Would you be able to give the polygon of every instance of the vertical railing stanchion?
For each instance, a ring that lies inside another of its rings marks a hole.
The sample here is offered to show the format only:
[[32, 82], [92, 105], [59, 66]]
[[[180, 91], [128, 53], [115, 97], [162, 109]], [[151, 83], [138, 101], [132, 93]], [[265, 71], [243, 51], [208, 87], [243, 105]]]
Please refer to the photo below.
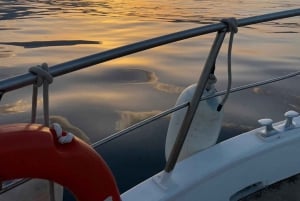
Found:
[[210, 52], [203, 69], [200, 77], [197, 84], [195, 92], [186, 113], [182, 124], [174, 144], [172, 150], [168, 159], [164, 171], [168, 172], [172, 171], [176, 163], [184, 142], [191, 124], [195, 113], [202, 96], [204, 90], [208, 79], [211, 72], [213, 68], [220, 49], [221, 47], [226, 34], [226, 31], [219, 31], [221, 32], [217, 32], [217, 34], [213, 44], [211, 48]]

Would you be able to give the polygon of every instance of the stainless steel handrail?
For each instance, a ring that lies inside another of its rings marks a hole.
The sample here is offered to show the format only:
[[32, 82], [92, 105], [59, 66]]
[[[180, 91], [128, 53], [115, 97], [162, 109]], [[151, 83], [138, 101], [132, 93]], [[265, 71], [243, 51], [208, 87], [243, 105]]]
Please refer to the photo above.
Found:
[[[170, 43], [202, 35], [219, 31], [226, 28], [226, 25], [222, 23], [214, 24], [196, 28], [186, 30], [162, 36], [120, 47], [99, 53], [91, 55], [70, 61], [60, 64], [55, 65], [49, 68], [49, 73], [54, 77], [58, 76], [75, 71], [97, 64], [101, 63], [135, 53]], [[300, 8], [290, 10], [250, 17], [237, 20], [237, 24], [239, 27], [273, 20], [291, 17], [300, 15]], [[30, 73], [26, 73], [15, 77], [10, 78], [0, 81], [0, 92], [5, 93], [34, 83], [36, 79], [34, 75]]]

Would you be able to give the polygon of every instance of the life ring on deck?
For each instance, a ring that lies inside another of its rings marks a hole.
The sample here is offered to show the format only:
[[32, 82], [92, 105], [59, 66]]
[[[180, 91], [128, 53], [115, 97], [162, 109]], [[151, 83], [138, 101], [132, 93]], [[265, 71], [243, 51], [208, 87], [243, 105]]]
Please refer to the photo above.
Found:
[[2, 181], [22, 178], [37, 178], [51, 180], [60, 184], [69, 189], [79, 201], [120, 201], [121, 199], [115, 180], [110, 170], [102, 158], [98, 155], [96, 151], [75, 136], [71, 143], [65, 144], [60, 144], [53, 129], [37, 124], [10, 124], [0, 126], [0, 178]]

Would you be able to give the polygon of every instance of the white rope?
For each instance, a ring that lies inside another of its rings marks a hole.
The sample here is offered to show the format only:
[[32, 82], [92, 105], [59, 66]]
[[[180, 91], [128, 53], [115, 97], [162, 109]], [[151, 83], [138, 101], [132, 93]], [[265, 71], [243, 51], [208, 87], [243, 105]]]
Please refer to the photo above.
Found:
[[72, 142], [72, 141], [74, 137], [74, 135], [73, 134], [68, 132], [65, 136], [60, 137], [58, 140], [61, 144], [66, 144]]
[[37, 76], [37, 78], [35, 84], [33, 84], [32, 102], [32, 106], [31, 121], [34, 124], [36, 120], [37, 106], [38, 88], [42, 85], [43, 85], [43, 90], [44, 116], [44, 121], [46, 126], [49, 126], [49, 97], [48, 93], [49, 89], [49, 83], [50, 85], [53, 81], [53, 77], [48, 71], [48, 66], [45, 62], [43, 64], [32, 67], [29, 70], [29, 72]]
[[[48, 71], [48, 66], [45, 62], [43, 64], [36, 66], [30, 68], [29, 71], [37, 76], [36, 82], [33, 86], [32, 103], [32, 107], [31, 122], [34, 123], [36, 122], [37, 104], [38, 93], [38, 89], [42, 84], [43, 86], [43, 106], [44, 120], [44, 124], [45, 126], [49, 126], [49, 83], [50, 85], [53, 81], [53, 77]], [[54, 183], [53, 181], [49, 181], [49, 191], [50, 201], [55, 201]]]
[[74, 137], [74, 135], [73, 134], [69, 132], [65, 135], [63, 135], [62, 126], [61, 128], [60, 124], [56, 123], [53, 123], [52, 125], [52, 129], [53, 128], [55, 132], [59, 143], [62, 144], [66, 144], [72, 142], [72, 141]]
[[220, 21], [226, 24], [228, 28], [227, 29], [230, 33], [230, 37], [228, 47], [228, 59], [227, 57], [228, 63], [228, 80], [227, 89], [226, 93], [221, 102], [218, 106], [217, 111], [221, 111], [222, 108], [225, 103], [226, 102], [228, 97], [230, 93], [231, 85], [232, 81], [231, 64], [231, 56], [233, 40], [234, 34], [238, 32], [238, 27], [237, 22], [235, 18], [225, 18], [227, 19], [223, 19]]

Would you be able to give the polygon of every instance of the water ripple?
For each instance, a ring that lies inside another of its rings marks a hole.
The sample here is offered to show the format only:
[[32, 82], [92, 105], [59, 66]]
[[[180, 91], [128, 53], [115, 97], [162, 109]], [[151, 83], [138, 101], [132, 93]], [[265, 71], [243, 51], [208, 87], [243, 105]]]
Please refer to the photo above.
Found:
[[101, 42], [97, 41], [79, 40], [56, 40], [54, 41], [38, 41], [20, 42], [0, 42], [0, 44], [5, 45], [9, 45], [20, 46], [26, 48], [36, 48], [54, 46], [67, 46], [83, 44], [101, 44]]
[[[44, 15], [52, 16], [64, 14], [72, 14], [115, 17], [133, 17], [140, 18], [140, 20], [161, 21], [181, 23], [184, 22], [207, 24], [213, 22], [219, 21], [221, 17], [226, 17], [230, 16], [239, 17], [248, 16], [257, 13], [257, 1], [241, 1], [243, 5], [243, 9], [240, 8], [241, 3], [233, 2], [228, 7], [228, 2], [219, 0], [213, 2], [211, 1], [193, 1], [189, 0], [184, 2], [180, 0], [173, 0], [171, 5], [169, 1], [159, 1], [151, 0], [141, 1], [133, 0], [123, 1], [113, 0], [109, 1], [103, 0], [96, 1], [90, 0], [64, 0], [60, 1], [56, 0], [28, 0], [20, 1], [16, 0], [12, 1], [8, 1], [0, 0], [0, 19], [5, 20], [35, 18], [43, 18]], [[290, 1], [267, 3], [263, 2], [259, 3], [262, 10], [267, 10], [288, 7], [295, 7], [300, 6], [295, 2], [291, 0]]]

